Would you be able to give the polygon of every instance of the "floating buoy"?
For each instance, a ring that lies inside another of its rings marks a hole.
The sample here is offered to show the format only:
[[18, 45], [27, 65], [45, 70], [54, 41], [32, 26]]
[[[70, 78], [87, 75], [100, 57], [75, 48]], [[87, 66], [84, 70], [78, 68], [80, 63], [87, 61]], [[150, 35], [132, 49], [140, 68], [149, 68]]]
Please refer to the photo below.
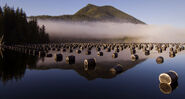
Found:
[[158, 53], [162, 53], [162, 49], [160, 47], [158, 50]]
[[51, 49], [49, 46], [48, 48], [49, 52]]
[[145, 50], [145, 54], [146, 56], [150, 55], [150, 51], [149, 50]]
[[112, 56], [113, 58], [117, 58], [118, 57], [118, 53], [113, 53]]
[[91, 51], [89, 50], [88, 50], [84, 53], [87, 55], [91, 55]]
[[164, 62], [164, 58], [161, 56], [159, 56], [159, 58], [158, 56], [156, 60], [157, 64], [162, 64]]
[[180, 50], [184, 50], [185, 49], [184, 46], [179, 47], [182, 49]]
[[115, 65], [117, 66], [113, 66], [110, 70], [112, 73], [117, 74], [123, 72], [123, 67], [120, 65]]
[[80, 50], [83, 51], [84, 47], [80, 47]]
[[122, 52], [123, 48], [123, 47], [119, 47], [119, 48]]
[[65, 48], [61, 51], [66, 52], [66, 49]]
[[151, 46], [150, 45], [149, 50], [153, 50], [153, 46]]
[[175, 58], [175, 54], [176, 55], [174, 51], [170, 51], [169, 53], [169, 57], [173, 58], [174, 56]]
[[103, 52], [98, 52], [97, 56], [98, 55], [99, 56], [103, 56]]
[[139, 58], [139, 56], [135, 54], [131, 55], [131, 60], [134, 61], [138, 60]]
[[84, 70], [87, 70], [85, 71], [90, 70], [94, 70], [96, 65], [96, 59], [94, 58], [92, 59], [85, 59], [84, 62]]
[[71, 54], [73, 51], [73, 49], [70, 48], [69, 51]]
[[39, 51], [35, 50], [34, 49], [33, 54], [34, 56], [38, 56], [39, 55]]
[[67, 56], [66, 59], [66, 63], [69, 64], [75, 64], [75, 56], [71, 55], [72, 56]]
[[115, 52], [119, 52], [119, 49], [117, 48], [116, 47]]
[[161, 50], [166, 51], [166, 48], [168, 47], [165, 46], [161, 48], [163, 49]]
[[101, 48], [97, 47], [96, 49], [97, 51], [101, 51]]
[[60, 48], [58, 48], [57, 51], [60, 51]]
[[111, 52], [111, 48], [107, 48], [106, 50], [107, 52]]
[[160, 74], [159, 77], [159, 79], [160, 83], [164, 83], [171, 84], [175, 82], [177, 82], [178, 78], [178, 74], [174, 71], [170, 70], [169, 72]]
[[55, 51], [55, 48], [52, 48], [53, 51]]
[[61, 54], [56, 54], [55, 56], [55, 60], [58, 61], [62, 61], [63, 59], [63, 55]]
[[45, 56], [47, 57], [51, 57], [54, 56], [50, 53], [49, 53]]
[[46, 53], [43, 51], [39, 51], [39, 57], [45, 57]]
[[76, 50], [76, 53], [80, 54], [81, 52], [81, 50]]
[[88, 50], [92, 50], [91, 46], [90, 48], [89, 46]]
[[136, 50], [134, 49], [132, 49], [130, 50], [131, 54], [135, 54], [136, 52]]
[[170, 51], [173, 51], [173, 47], [172, 48], [171, 46]]

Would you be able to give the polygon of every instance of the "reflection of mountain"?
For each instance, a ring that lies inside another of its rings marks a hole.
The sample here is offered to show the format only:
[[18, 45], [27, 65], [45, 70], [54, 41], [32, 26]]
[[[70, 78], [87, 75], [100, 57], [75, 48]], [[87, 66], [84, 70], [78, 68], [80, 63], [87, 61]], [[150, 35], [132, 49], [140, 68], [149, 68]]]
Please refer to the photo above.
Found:
[[[46, 61], [48, 60], [45, 60], [44, 65], [39, 63], [39, 61], [37, 57], [29, 56], [28, 55], [15, 52], [7, 50], [6, 49], [3, 53], [3, 55], [4, 57], [0, 59], [0, 77], [2, 81], [2, 82], [6, 83], [8, 80], [12, 80], [13, 79], [17, 80], [21, 79], [24, 75], [27, 68], [30, 69], [40, 70], [55, 69], [57, 68], [58, 69], [75, 70], [78, 74], [88, 79], [88, 80], [92, 80], [98, 78], [105, 78], [107, 79], [112, 78], [116, 76], [116, 74], [111, 72], [110, 69], [114, 66], [118, 64], [114, 62], [109, 60], [105, 62], [103, 61], [101, 61], [97, 62], [97, 64], [95, 68], [90, 69], [86, 71], [83, 66], [83, 62], [79, 60], [78, 61], [76, 64], [70, 65], [65, 63], [65, 60], [62, 60], [64, 61], [58, 63], [53, 61], [48, 63]], [[127, 60], [118, 60], [120, 61], [119, 64], [121, 64], [123, 68], [123, 72], [127, 70], [132, 68], [141, 62], [142, 62], [146, 59], [142, 59], [135, 62], [134, 62]]]
[[[61, 64], [63, 63], [59, 64], [58, 64], [39, 66], [36, 68], [35, 69], [43, 70], [48, 69], [63, 69], [70, 70], [72, 69], [79, 73], [79, 75], [80, 75], [88, 79], [89, 80], [93, 80], [97, 78], [106, 78], [104, 79], [112, 78], [116, 76], [116, 74], [112, 73], [110, 70], [112, 67], [116, 65], [116, 63], [110, 61], [106, 62], [108, 61], [104, 62], [97, 63], [97, 64], [94, 69], [93, 69], [86, 71], [84, 69], [83, 64], [79, 63], [74, 65]], [[124, 60], [125, 61], [121, 60], [120, 60], [119, 64], [121, 64], [123, 68], [123, 72], [127, 71], [127, 70], [132, 68], [138, 64], [146, 60], [144, 59], [140, 59], [142, 60], [138, 60], [134, 62], [127, 60], [128, 61]]]
[[[97, 66], [96, 67], [94, 71], [82, 71], [82, 69], [75, 70], [82, 76], [83, 76], [89, 80], [92, 80], [98, 78], [107, 78], [105, 79], [109, 78], [112, 78], [116, 76], [116, 74], [111, 72], [110, 73], [110, 69], [114, 66], [116, 65], [109, 62], [103, 63], [103, 62], [101, 63]], [[123, 61], [120, 63], [123, 67], [123, 71], [122, 73], [128, 70], [129, 69], [133, 68], [134, 67], [141, 62], [142, 62], [146, 59], [141, 59], [143, 60], [139, 60], [135, 62], [127, 61]]]
[[9, 80], [15, 79], [16, 80], [21, 79], [24, 75], [26, 69], [28, 65], [31, 66], [35, 66], [37, 58], [35, 57], [27, 56], [23, 54], [18, 53], [6, 50], [4, 51], [3, 52], [3, 59], [1, 56], [0, 63], [0, 77], [3, 82], [5, 82]]

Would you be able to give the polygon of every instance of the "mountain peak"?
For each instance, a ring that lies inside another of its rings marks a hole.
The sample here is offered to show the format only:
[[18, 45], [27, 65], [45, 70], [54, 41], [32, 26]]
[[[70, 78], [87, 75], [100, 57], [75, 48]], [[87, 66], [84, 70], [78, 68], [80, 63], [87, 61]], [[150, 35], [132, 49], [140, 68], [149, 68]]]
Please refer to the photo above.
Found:
[[91, 4], [87, 4], [87, 7], [98, 7], [95, 5]]
[[87, 4], [86, 6], [82, 8], [77, 12], [73, 15], [54, 16], [38, 16], [38, 18], [46, 19], [50, 18], [51, 19], [59, 19], [67, 21], [108, 21], [123, 22], [139, 24], [145, 24], [145, 23], [124, 12], [115, 8], [112, 6], [107, 5], [103, 6], [98, 6], [91, 4]]

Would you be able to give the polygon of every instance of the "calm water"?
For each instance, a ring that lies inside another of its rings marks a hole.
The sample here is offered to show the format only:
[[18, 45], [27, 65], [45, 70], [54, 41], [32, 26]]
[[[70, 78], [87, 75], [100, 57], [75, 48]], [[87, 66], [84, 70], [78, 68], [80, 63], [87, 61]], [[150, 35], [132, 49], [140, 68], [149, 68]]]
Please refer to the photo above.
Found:
[[[136, 62], [131, 61], [129, 49], [125, 49], [119, 53], [118, 58], [112, 58], [112, 53], [115, 51], [107, 52], [103, 50], [105, 56], [97, 56], [97, 52], [96, 49], [92, 49], [92, 55], [85, 55], [84, 51], [80, 54], [76, 54], [74, 49], [73, 53], [58, 51], [51, 51], [50, 53], [63, 53], [63, 60], [59, 62], [55, 62], [54, 57], [48, 58], [41, 58], [30, 56], [16, 52], [5, 50], [3, 52], [3, 57], [0, 61], [0, 99], [65, 99], [72, 99], [76, 98], [83, 99], [181, 99], [185, 97], [185, 57], [185, 51], [180, 52], [173, 58], [169, 58], [168, 51], [161, 53], [159, 53], [153, 50], [149, 56], [145, 56], [141, 50], [137, 50], [137, 54], [139, 55], [139, 60], [135, 61]], [[174, 91], [168, 94], [164, 94], [163, 89], [160, 89], [160, 83], [158, 79], [159, 74], [164, 72], [168, 72], [169, 70], [173, 70], [177, 72], [179, 76], [178, 84], [171, 86], [167, 86], [165, 90], [169, 91], [172, 86]], [[83, 61], [90, 58], [96, 58], [96, 67], [88, 70], [84, 70]], [[123, 73], [115, 74], [110, 72], [110, 68], [120, 63], [124, 68]], [[75, 64], [70, 65], [65, 62], [65, 57], [71, 55], [75, 55], [76, 60]], [[159, 55], [164, 57], [164, 63], [160, 64], [156, 64], [156, 59]]]

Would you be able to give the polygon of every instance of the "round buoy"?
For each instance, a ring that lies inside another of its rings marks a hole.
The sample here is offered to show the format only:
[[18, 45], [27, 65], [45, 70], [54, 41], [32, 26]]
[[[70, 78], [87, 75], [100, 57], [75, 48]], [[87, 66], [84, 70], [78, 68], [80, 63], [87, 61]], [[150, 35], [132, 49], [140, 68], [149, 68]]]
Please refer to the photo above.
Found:
[[138, 60], [139, 58], [139, 56], [135, 54], [131, 55], [131, 60], [134, 61]]
[[158, 56], [156, 60], [157, 64], [162, 64], [164, 62], [164, 58], [161, 56], [159, 56], [159, 58]]
[[170, 51], [169, 53], [169, 57], [173, 58], [174, 56], [175, 58], [175, 54], [176, 55], [174, 51]]
[[149, 50], [145, 50], [145, 54], [146, 56], [150, 55], [150, 51]]
[[63, 59], [63, 55], [61, 54], [56, 54], [55, 56], [55, 60], [58, 61], [62, 61]]
[[60, 51], [60, 48], [57, 48], [57, 51]]
[[98, 52], [97, 56], [98, 55], [99, 56], [103, 56], [103, 52]]
[[66, 49], [65, 48], [61, 51], [66, 52]]
[[162, 53], [162, 49], [160, 47], [158, 50], [158, 53]]
[[94, 70], [96, 65], [96, 59], [94, 58], [92, 59], [85, 59], [84, 62], [84, 70], [87, 70], [85, 71], [90, 70]]
[[173, 51], [174, 50], [172, 46], [170, 49], [170, 51]]
[[66, 63], [69, 64], [75, 64], [75, 56], [71, 55], [72, 56], [67, 56], [66, 59]]
[[107, 48], [106, 50], [107, 52], [111, 52], [111, 48]]
[[160, 74], [159, 77], [159, 79], [160, 83], [164, 83], [171, 84], [175, 82], [177, 82], [178, 78], [178, 74], [174, 71], [170, 70], [169, 72]]
[[50, 53], [49, 53], [45, 56], [47, 57], [51, 57], [54, 56]]
[[116, 53], [120, 51], [117, 47], [115, 50]]
[[52, 48], [53, 51], [55, 51], [55, 48]]
[[76, 50], [76, 53], [80, 54], [81, 52], [81, 50]]
[[97, 51], [101, 51], [101, 48], [97, 47], [96, 49]]
[[110, 70], [110, 72], [115, 73], [113, 74], [117, 74], [123, 72], [123, 67], [120, 65], [115, 65], [117, 66], [113, 66]]
[[39, 51], [35, 50], [34, 49], [33, 54], [34, 56], [38, 56], [39, 55]]
[[113, 53], [112, 56], [113, 58], [117, 58], [118, 57], [118, 53]]
[[91, 51], [89, 50], [88, 50], [84, 53], [87, 55], [91, 55]]
[[39, 57], [45, 57], [46, 53], [43, 51], [39, 51]]
[[74, 50], [70, 48], [69, 51], [69, 53], [72, 53], [73, 51]]
[[131, 54], [135, 54], [136, 52], [136, 50], [134, 49], [132, 49], [130, 50]]

